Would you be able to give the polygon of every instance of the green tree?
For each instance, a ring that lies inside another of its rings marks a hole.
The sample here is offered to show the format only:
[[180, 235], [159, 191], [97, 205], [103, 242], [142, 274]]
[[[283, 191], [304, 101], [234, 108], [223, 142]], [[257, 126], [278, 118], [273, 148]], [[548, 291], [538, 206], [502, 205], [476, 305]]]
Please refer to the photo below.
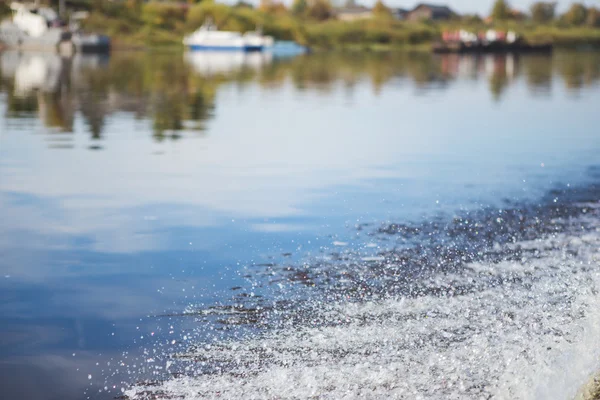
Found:
[[243, 8], [252, 9], [254, 8], [253, 4], [250, 3], [242, 0], [243, 1], [239, 1], [233, 6], [236, 8]]
[[1, 3], [0, 4], [0, 19], [5, 16], [8, 15], [10, 15], [11, 11], [9, 6], [7, 3], [3, 2]]
[[165, 3], [153, 1], [145, 4], [142, 9], [142, 14], [141, 12], [142, 19], [148, 26], [173, 30], [177, 22], [183, 23], [186, 18], [186, 10], [178, 4]]
[[508, 19], [510, 15], [510, 7], [506, 1], [504, 0], [496, 0], [496, 2], [495, 2], [491, 13], [491, 17], [495, 20], [499, 21], [503, 21]]
[[587, 9], [583, 4], [579, 3], [573, 3], [569, 9], [563, 16], [564, 20], [569, 24], [578, 26], [583, 24], [586, 22], [587, 14]]
[[470, 25], [473, 24], [479, 24], [482, 22], [482, 18], [479, 15], [475, 14], [465, 14], [460, 17], [461, 21], [465, 23]]
[[291, 11], [293, 15], [298, 16], [304, 16], [306, 13], [308, 8], [308, 4], [306, 0], [294, 0], [294, 1], [291, 7]]
[[377, 0], [372, 10], [372, 13], [377, 17], [391, 17], [391, 10], [384, 4], [382, 0]]
[[542, 24], [547, 23], [553, 20], [555, 16], [556, 3], [546, 2], [537, 2], [532, 5], [530, 9], [531, 13], [531, 17], [534, 22]]

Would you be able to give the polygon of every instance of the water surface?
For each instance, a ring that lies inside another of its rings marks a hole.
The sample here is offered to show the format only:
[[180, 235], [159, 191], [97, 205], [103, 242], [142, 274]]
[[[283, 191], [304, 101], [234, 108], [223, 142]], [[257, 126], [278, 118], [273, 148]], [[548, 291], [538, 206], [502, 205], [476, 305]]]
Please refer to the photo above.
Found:
[[562, 200], [562, 191], [596, 184], [599, 151], [600, 53], [556, 53], [551, 56], [434, 56], [427, 54], [320, 54], [281, 59], [268, 55], [174, 54], [116, 53], [109, 57], [79, 57], [64, 59], [46, 54], [3, 53], [0, 57], [0, 371], [3, 391], [8, 398], [49, 399], [110, 398], [150, 372], [139, 361], [185, 349], [194, 341], [210, 341], [253, 334], [257, 326], [244, 323], [241, 329], [226, 329], [217, 321], [175, 316], [187, 311], [234, 304], [259, 294], [278, 301], [298, 294], [267, 283], [262, 274], [271, 265], [301, 265], [324, 255], [369, 252], [370, 257], [398, 243], [368, 235], [389, 224], [417, 224], [488, 209], [507, 209], [516, 204], [534, 206]]

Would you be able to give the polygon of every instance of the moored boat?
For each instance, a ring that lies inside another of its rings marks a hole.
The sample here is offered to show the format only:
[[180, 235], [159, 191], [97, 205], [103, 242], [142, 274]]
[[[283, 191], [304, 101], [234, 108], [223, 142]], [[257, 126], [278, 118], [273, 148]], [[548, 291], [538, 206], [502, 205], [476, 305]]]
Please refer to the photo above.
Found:
[[76, 52], [83, 53], [108, 53], [111, 48], [111, 41], [108, 36], [94, 33], [86, 33], [81, 27], [81, 22], [88, 18], [88, 12], [80, 11], [81, 12], [76, 12], [71, 15], [70, 20], [69, 28], [72, 33], [72, 37], [71, 41]]
[[68, 42], [71, 37], [71, 33], [61, 25], [58, 16], [52, 9], [45, 7], [34, 8], [21, 3], [13, 2], [10, 6], [13, 13], [12, 20], [7, 20], [0, 22], [0, 41], [5, 47], [26, 50], [58, 50], [62, 43]]
[[81, 32], [73, 33], [71, 41], [76, 52], [83, 53], [109, 53], [111, 46], [111, 42], [109, 38], [105, 35], [93, 34], [89, 34]]
[[74, 30], [74, 25], [68, 26], [52, 8], [39, 6], [35, 4], [29, 4], [14, 2], [9, 5], [13, 13], [12, 19], [0, 22], [0, 47], [21, 50], [49, 51], [65, 53], [80, 52], [107, 52], [110, 48], [110, 38], [104, 35], [83, 33], [78, 27]]
[[436, 43], [432, 46], [435, 53], [549, 53], [553, 51], [553, 45], [549, 43], [541, 44], [530, 44], [525, 42], [515, 43], [483, 43], [467, 44], [458, 42], [454, 43], [440, 43]]
[[273, 46], [273, 38], [269, 36], [264, 36], [260, 31], [248, 32], [244, 33], [229, 31], [220, 31], [212, 22], [207, 22], [196, 31], [184, 37], [183, 42], [185, 46], [192, 50], [227, 51], [261, 51]]
[[444, 32], [441, 41], [434, 43], [433, 47], [433, 51], [437, 53], [523, 53], [538, 52], [545, 53], [552, 52], [554, 46], [550, 43], [529, 43], [512, 31], [507, 32], [491, 30], [478, 34], [462, 30], [454, 32]]

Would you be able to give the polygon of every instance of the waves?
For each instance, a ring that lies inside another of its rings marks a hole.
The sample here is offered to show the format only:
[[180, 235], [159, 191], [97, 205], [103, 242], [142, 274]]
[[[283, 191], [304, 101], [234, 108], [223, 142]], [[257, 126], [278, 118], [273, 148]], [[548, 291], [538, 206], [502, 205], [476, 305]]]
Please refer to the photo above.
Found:
[[207, 329], [203, 319], [219, 314], [217, 325], [243, 327], [248, 333], [245, 338], [230, 338], [210, 343], [194, 343], [178, 352], [151, 359], [169, 372], [170, 378], [139, 382], [124, 392], [131, 399], [167, 398], [322, 399], [364, 398], [449, 399], [571, 399], [600, 365], [600, 191], [595, 185], [582, 189], [551, 193], [538, 205], [511, 205], [502, 210], [487, 209], [410, 225], [389, 224], [356, 227], [366, 233], [365, 245], [339, 252], [328, 251], [297, 266], [268, 264], [254, 270], [255, 285], [274, 286], [282, 289], [270, 297], [250, 297], [229, 307], [187, 311], [199, 317], [198, 330]]

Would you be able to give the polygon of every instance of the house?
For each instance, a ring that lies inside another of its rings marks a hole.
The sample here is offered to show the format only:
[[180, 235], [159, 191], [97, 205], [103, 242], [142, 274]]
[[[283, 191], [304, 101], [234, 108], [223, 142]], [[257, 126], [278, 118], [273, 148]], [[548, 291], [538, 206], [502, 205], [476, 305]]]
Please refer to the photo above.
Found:
[[406, 19], [413, 21], [426, 20], [432, 20], [436, 21], [441, 20], [447, 20], [451, 18], [455, 14], [450, 8], [446, 6], [436, 5], [421, 3], [416, 6], [413, 10], [409, 12]]
[[347, 21], [347, 22], [372, 18], [373, 16], [372, 10], [367, 7], [360, 5], [349, 5], [341, 8], [337, 8], [334, 12], [336, 18], [342, 21]]

